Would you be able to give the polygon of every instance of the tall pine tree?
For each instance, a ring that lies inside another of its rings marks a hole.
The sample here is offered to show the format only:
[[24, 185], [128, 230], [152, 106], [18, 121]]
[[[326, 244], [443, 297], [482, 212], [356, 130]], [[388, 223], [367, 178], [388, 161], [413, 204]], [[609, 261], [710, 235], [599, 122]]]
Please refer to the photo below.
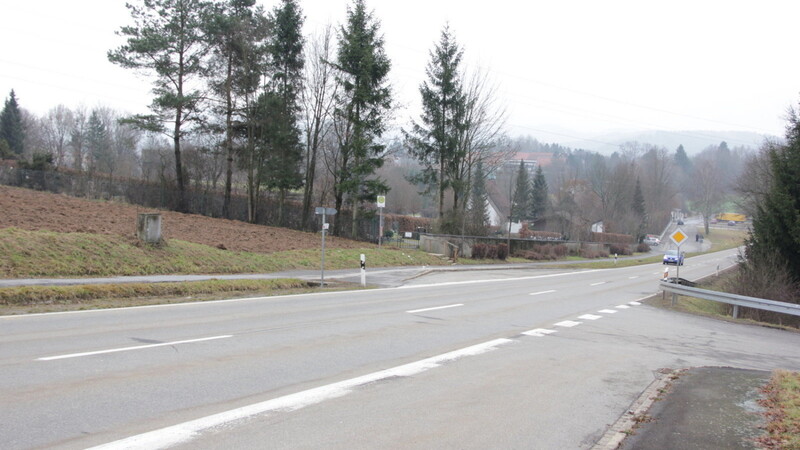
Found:
[[531, 189], [528, 171], [523, 160], [521, 159], [517, 173], [511, 206], [511, 218], [512, 222], [530, 219], [531, 215], [530, 208], [530, 199]]
[[530, 205], [531, 219], [535, 221], [542, 219], [545, 215], [549, 207], [548, 185], [540, 165], [538, 165], [533, 179], [531, 193], [531, 207]]
[[445, 26], [438, 43], [430, 54], [430, 59], [426, 68], [427, 79], [420, 87], [422, 110], [419, 123], [415, 123], [410, 133], [404, 134], [411, 153], [423, 165], [423, 170], [414, 180], [428, 186], [428, 191], [435, 187], [437, 191], [439, 223], [444, 232], [454, 232], [444, 224], [444, 197], [446, 189], [452, 185], [448, 177], [453, 171], [448, 169], [464, 156], [458, 154], [460, 149], [458, 139], [464, 127], [463, 122], [466, 98], [461, 83], [462, 75], [459, 68], [463, 53], [450, 32], [449, 27]]
[[274, 8], [269, 17], [272, 30], [268, 51], [272, 78], [268, 86], [266, 104], [269, 108], [271, 125], [264, 128], [266, 133], [260, 137], [266, 146], [267, 162], [266, 182], [269, 189], [277, 189], [279, 193], [278, 224], [283, 226], [286, 198], [288, 191], [302, 186], [302, 177], [300, 170], [303, 154], [297, 120], [300, 110], [299, 97], [302, 86], [304, 62], [304, 39], [302, 33], [303, 17], [296, 0], [282, 0], [281, 5]]
[[[209, 69], [204, 75], [216, 98], [215, 112], [224, 118], [224, 124], [216, 127], [225, 136], [222, 145], [226, 160], [222, 216], [229, 219], [233, 178], [233, 169], [237, 146], [240, 151], [242, 147], [252, 149], [252, 145], [242, 145], [242, 141], [253, 135], [246, 132], [250, 128], [243, 124], [248, 122], [248, 113], [257, 110], [250, 107], [257, 97], [257, 93], [260, 89], [261, 76], [265, 71], [265, 50], [269, 26], [263, 8], [255, 5], [255, 0], [225, 0], [214, 4], [205, 20], [206, 34], [212, 56], [209, 60]], [[255, 215], [257, 199], [248, 198], [248, 220], [255, 221]], [[251, 155], [240, 154], [242, 166], [247, 167], [246, 163]], [[248, 180], [253, 182], [256, 178], [248, 168]], [[248, 186], [248, 193], [252, 194], [257, 192], [252, 186]]]
[[176, 178], [179, 195], [178, 209], [183, 211], [187, 208], [185, 193], [187, 183], [182, 162], [181, 144], [187, 132], [186, 126], [200, 118], [203, 93], [191, 88], [193, 80], [200, 77], [206, 68], [204, 58], [209, 48], [204, 31], [210, 3], [204, 0], [140, 0], [139, 4], [127, 3], [134, 25], [122, 27], [118, 34], [127, 38], [126, 44], [108, 52], [108, 59], [121, 67], [149, 71], [154, 75], [153, 86], [154, 97], [150, 107], [154, 114], [134, 116], [127, 121], [142, 129], [165, 133], [172, 139], [175, 159]]
[[470, 207], [468, 211], [466, 223], [466, 233], [475, 236], [486, 236], [490, 222], [489, 213], [487, 208], [488, 196], [486, 189], [485, 180], [486, 176], [484, 172], [482, 161], [478, 161], [473, 176], [470, 199]]
[[[390, 62], [385, 52], [383, 38], [379, 31], [379, 23], [367, 9], [364, 0], [354, 0], [352, 7], [348, 7], [346, 24], [341, 27], [339, 33], [339, 45], [336, 64], [339, 94], [335, 111], [336, 133], [339, 142], [339, 153], [334, 171], [335, 182], [334, 191], [336, 209], [341, 210], [346, 198], [352, 209], [352, 226], [350, 235], [356, 238], [360, 206], [368, 199], [374, 200], [377, 194], [387, 192], [388, 186], [381, 180], [373, 177], [375, 171], [382, 166], [385, 146], [378, 141], [386, 129], [386, 119], [391, 106], [391, 90], [387, 83]], [[340, 234], [340, 221], [335, 221], [333, 234]]]
[[[4, 155], [0, 153], [0, 157], [4, 157], [20, 159], [22, 157], [24, 150], [25, 133], [20, 110], [13, 88], [4, 104], [4, 108], [0, 114], [0, 152], [8, 153]], [[1, 144], [4, 141], [6, 145]]]
[[749, 258], [755, 260], [777, 256], [778, 263], [784, 266], [795, 281], [800, 283], [800, 182], [800, 118], [793, 109], [789, 115], [789, 123], [787, 127], [786, 142], [784, 146], [772, 148], [769, 155], [772, 179], [769, 191], [758, 207], [757, 213], [753, 219], [752, 233], [747, 243], [747, 253]]

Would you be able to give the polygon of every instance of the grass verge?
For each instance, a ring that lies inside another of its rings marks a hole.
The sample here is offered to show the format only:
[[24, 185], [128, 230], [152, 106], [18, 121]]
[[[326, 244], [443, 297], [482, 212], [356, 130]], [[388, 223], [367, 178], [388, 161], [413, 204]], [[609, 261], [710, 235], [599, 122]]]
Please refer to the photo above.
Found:
[[765, 415], [767, 419], [766, 434], [758, 440], [763, 448], [774, 449], [800, 449], [800, 373], [780, 370], [774, 372], [770, 382], [763, 390], [765, 397], [761, 402], [762, 406], [766, 408]]
[[[267, 254], [227, 251], [204, 245], [171, 239], [163, 246], [142, 245], [136, 239], [119, 236], [82, 233], [58, 233], [46, 231], [30, 231], [13, 228], [0, 229], [0, 277], [11, 278], [56, 277], [94, 277], [163, 274], [205, 274], [264, 273], [300, 269], [320, 269], [321, 249], [289, 251]], [[366, 254], [368, 267], [419, 265], [440, 265], [446, 262], [437, 257], [418, 250], [382, 249], [372, 248], [348, 249], [328, 248], [326, 252], [325, 269], [359, 268], [360, 254]]]
[[272, 296], [347, 289], [360, 289], [357, 285], [333, 283], [323, 288], [313, 286], [306, 281], [297, 279], [284, 278], [282, 279], [250, 280], [216, 280], [188, 282], [110, 284], [77, 285], [63, 286], [36, 286], [0, 288], [0, 314], [6, 315], [11, 314], [35, 313], [95, 309], [213, 300], [246, 296]]

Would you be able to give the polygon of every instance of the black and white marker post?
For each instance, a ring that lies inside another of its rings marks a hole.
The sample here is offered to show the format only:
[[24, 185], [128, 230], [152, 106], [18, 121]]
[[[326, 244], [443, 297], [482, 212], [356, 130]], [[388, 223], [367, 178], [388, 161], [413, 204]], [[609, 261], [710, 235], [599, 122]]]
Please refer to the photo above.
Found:
[[362, 287], [366, 287], [366, 269], [365, 254], [360, 254], [360, 258], [361, 278], [361, 283]]
[[322, 236], [321, 259], [321, 282], [320, 287], [324, 286], [324, 275], [325, 253], [325, 237], [327, 233], [329, 226], [326, 220], [326, 215], [330, 215], [332, 216], [336, 214], [337, 210], [333, 208], [315, 207], [315, 215], [322, 215]]

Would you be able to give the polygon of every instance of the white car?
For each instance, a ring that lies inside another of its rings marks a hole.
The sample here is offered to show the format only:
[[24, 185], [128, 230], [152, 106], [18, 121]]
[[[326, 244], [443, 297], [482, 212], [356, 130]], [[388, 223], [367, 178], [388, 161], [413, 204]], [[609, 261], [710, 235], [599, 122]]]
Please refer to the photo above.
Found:
[[660, 245], [660, 241], [657, 237], [653, 236], [647, 236], [644, 240], [643, 242], [647, 244], [652, 246], [656, 246]]

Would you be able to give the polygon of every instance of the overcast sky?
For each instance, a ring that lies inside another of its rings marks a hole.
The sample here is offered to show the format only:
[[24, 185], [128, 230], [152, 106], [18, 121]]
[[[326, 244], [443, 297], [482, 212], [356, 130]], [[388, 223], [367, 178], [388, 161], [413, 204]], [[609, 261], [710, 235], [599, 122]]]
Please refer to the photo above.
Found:
[[[514, 135], [530, 135], [544, 142], [569, 141], [588, 132], [637, 129], [684, 130], [736, 130], [783, 136], [786, 109], [800, 101], [800, 60], [797, 56], [797, 21], [800, 16], [800, 2], [787, 0], [732, 1], [676, 0], [668, 2], [600, 0], [473, 1], [469, 0], [367, 0], [367, 4], [380, 21], [392, 67], [391, 81], [398, 106], [396, 121], [400, 127], [418, 115], [419, 85], [424, 78], [424, 67], [445, 23], [449, 24], [464, 51], [466, 65], [486, 71], [498, 88], [499, 101], [507, 108], [509, 131]], [[150, 81], [109, 63], [105, 53], [122, 42], [113, 32], [131, 22], [123, 0], [41, 0], [36, 2], [6, 1], [0, 8], [4, 18], [0, 33], [0, 97], [5, 98], [13, 87], [22, 107], [40, 115], [57, 105], [94, 107], [100, 105], [131, 113], [145, 112], [150, 99]], [[306, 33], [317, 31], [327, 23], [342, 24], [348, 0], [299, 0], [306, 17]], [[278, 2], [260, 0], [269, 9]]]

